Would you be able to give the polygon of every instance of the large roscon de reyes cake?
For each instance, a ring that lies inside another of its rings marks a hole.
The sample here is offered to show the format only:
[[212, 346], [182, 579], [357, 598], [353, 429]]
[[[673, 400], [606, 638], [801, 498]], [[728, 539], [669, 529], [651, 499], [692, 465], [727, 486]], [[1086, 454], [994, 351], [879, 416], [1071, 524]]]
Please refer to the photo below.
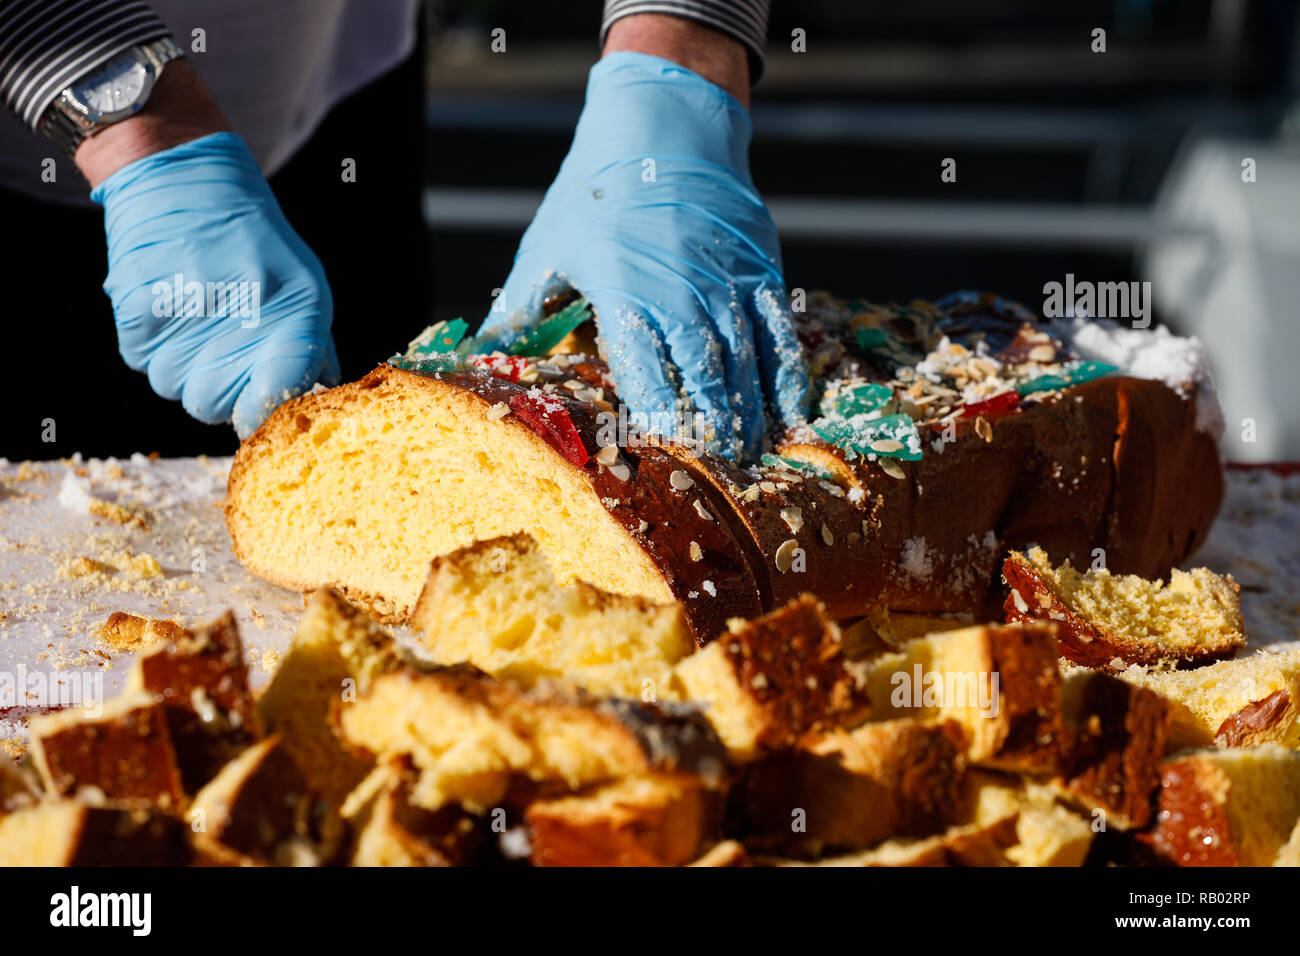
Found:
[[575, 346], [592, 317], [584, 299], [563, 304], [520, 343], [519, 354], [475, 354], [460, 322], [437, 325], [363, 379], [287, 401], [239, 450], [230, 476], [226, 515], [236, 554], [254, 573], [295, 590], [335, 587], [382, 621], [405, 622], [416, 604], [434, 558], [478, 541], [525, 531], [536, 538], [560, 585], [579, 579], [618, 594], [680, 605], [697, 642], [707, 642], [733, 617], [753, 618], [809, 591], [839, 620], [887, 612], [983, 612], [1001, 599], [998, 578], [1006, 552], [1039, 546], [1054, 560], [1152, 578], [1164, 576], [1198, 547], [1216, 514], [1224, 490], [1218, 443], [1222, 422], [1200, 345], [1163, 330], [1137, 330], [1077, 319], [1048, 321], [991, 294], [959, 293], [940, 301], [884, 306], [815, 293], [797, 319], [816, 387], [810, 421], [772, 436], [760, 463], [733, 464], [696, 442], [638, 438], [619, 428], [619, 401], [603, 361]]

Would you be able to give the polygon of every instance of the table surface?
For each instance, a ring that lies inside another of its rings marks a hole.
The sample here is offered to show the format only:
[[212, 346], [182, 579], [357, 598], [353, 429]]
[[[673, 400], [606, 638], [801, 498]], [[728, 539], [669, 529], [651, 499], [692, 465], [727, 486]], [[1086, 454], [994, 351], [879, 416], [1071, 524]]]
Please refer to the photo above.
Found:
[[[26, 736], [22, 718], [39, 708], [4, 699], [3, 680], [37, 675], [75, 700], [85, 687], [107, 697], [119, 692], [134, 655], [112, 648], [96, 632], [115, 610], [194, 626], [231, 609], [237, 618], [255, 686], [263, 685], [289, 641], [303, 604], [301, 595], [254, 578], [235, 560], [221, 510], [230, 458], [150, 459], [136, 455], [132, 459], [9, 463], [0, 458], [0, 740], [15, 744]], [[1300, 478], [1296, 469], [1231, 469], [1228, 473], [1228, 494], [1211, 535], [1192, 563], [1232, 574], [1242, 587], [1242, 604], [1252, 648], [1264, 648], [1300, 640]]]

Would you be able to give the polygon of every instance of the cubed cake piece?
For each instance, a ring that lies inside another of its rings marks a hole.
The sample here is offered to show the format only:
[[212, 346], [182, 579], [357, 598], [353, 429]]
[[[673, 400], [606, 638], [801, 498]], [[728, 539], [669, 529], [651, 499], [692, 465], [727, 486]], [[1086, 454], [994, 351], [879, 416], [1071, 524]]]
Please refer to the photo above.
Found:
[[481, 813], [501, 802], [512, 788], [540, 791], [537, 795], [565, 793], [652, 771], [685, 772], [720, 781], [725, 767], [725, 750], [705, 719], [695, 711], [665, 709], [623, 701], [579, 698], [543, 687], [527, 693], [466, 665], [419, 673], [408, 671], [382, 675], [372, 682], [369, 694], [340, 708], [338, 722], [346, 740], [378, 758], [408, 757], [420, 775], [411, 795], [412, 803], [433, 811], [453, 801]]
[[1137, 837], [1156, 863], [1183, 866], [1272, 866], [1300, 819], [1300, 753], [1270, 743], [1259, 747], [1203, 750], [1172, 757], [1163, 763], [1154, 827]]
[[1033, 548], [1026, 554], [1013, 551], [1003, 564], [1003, 579], [1010, 591], [1003, 608], [1007, 621], [1051, 620], [1057, 622], [1061, 655], [1077, 664], [1119, 671], [1131, 663], [1144, 665], [1182, 661], [1198, 665], [1231, 656], [1246, 643], [1237, 582], [1201, 567], [1190, 572], [1172, 569], [1168, 583], [1132, 575], [1113, 575], [1105, 568], [1079, 572], [1067, 561], [1055, 569], [1044, 550]]
[[1006, 857], [1013, 865], [1021, 867], [1071, 867], [1083, 865], [1092, 841], [1093, 831], [1089, 822], [1057, 801], [1055, 790], [1037, 782], [992, 772], [973, 770], [966, 777], [968, 806], [963, 816], [978, 825], [989, 826], [1010, 817], [1015, 819], [1015, 842], [1006, 848]]
[[341, 806], [345, 798], [370, 771], [373, 763], [343, 745], [331, 725], [330, 712], [340, 701], [353, 700], [368, 690], [371, 680], [377, 675], [402, 666], [391, 636], [332, 590], [322, 589], [311, 595], [288, 650], [257, 704], [268, 733], [279, 733], [285, 750], [299, 767], [312, 790], [332, 806]]
[[848, 854], [826, 857], [811, 862], [786, 859], [770, 859], [761, 861], [763, 865], [792, 866], [889, 868], [946, 867], [1000, 867], [1013, 865], [1008, 856], [1017, 838], [1017, 816], [1013, 814], [991, 822], [951, 826], [943, 832], [927, 838], [902, 838], [890, 840], [870, 849]]
[[710, 868], [752, 867], [753, 863], [744, 845], [738, 841], [729, 839], [716, 843], [695, 860], [686, 865], [690, 866]]
[[586, 793], [535, 801], [525, 809], [529, 832], [532, 864], [540, 866], [674, 866], [688, 863], [701, 855], [703, 848], [715, 839], [721, 808], [720, 792], [689, 775], [651, 774], [623, 779]]
[[798, 748], [776, 752], [749, 766], [733, 792], [731, 815], [749, 845], [794, 856], [817, 857], [827, 850], [850, 850], [870, 847], [894, 836], [929, 836], [956, 820], [962, 809], [963, 774], [966, 766], [962, 733], [954, 722], [928, 723], [904, 719], [862, 725], [851, 731], [838, 730], [802, 741]]
[[749, 622], [733, 621], [729, 632], [678, 665], [675, 676], [686, 697], [702, 706], [735, 761], [753, 759], [760, 751], [791, 747], [802, 734], [839, 727], [852, 727], [867, 717], [868, 705], [859, 674], [847, 663], [838, 628], [827, 616], [820, 602], [807, 594], [775, 612]]
[[1169, 702], [1171, 715], [1167, 745], [1170, 750], [1211, 746], [1235, 746], [1275, 742], [1293, 749], [1300, 747], [1300, 648], [1286, 651], [1267, 651], [1188, 670], [1156, 670], [1133, 665], [1117, 674], [1122, 679], [1154, 690]]
[[196, 795], [187, 815], [191, 828], [214, 841], [255, 860], [285, 865], [312, 865], [322, 862], [321, 827], [314, 815], [315, 796], [277, 736], [273, 735], [250, 747], [228, 764]]
[[191, 861], [192, 855], [187, 840], [188, 829], [180, 820], [140, 801], [93, 806], [67, 798], [37, 803], [0, 818], [0, 867], [128, 866], [180, 866]]
[[27, 807], [40, 799], [40, 791], [31, 773], [26, 769], [19, 766], [7, 757], [0, 754], [0, 815]]
[[1059, 701], [1061, 679], [1052, 624], [1033, 623], [1024, 625], [989, 625], [954, 630], [909, 641], [901, 651], [877, 657], [863, 664], [872, 720], [912, 716], [926, 720], [953, 720], [963, 729], [968, 759], [982, 765], [1026, 772], [1051, 772], [1059, 763], [1063, 743]]
[[542, 679], [567, 679], [594, 693], [627, 697], [664, 696], [672, 666], [695, 649], [695, 642], [680, 605], [655, 603], [644, 598], [610, 593], [578, 579], [561, 586], [540, 547], [530, 535], [518, 534], [481, 541], [434, 559], [429, 576], [409, 624], [423, 633], [425, 645], [434, 659], [446, 663], [467, 661], [495, 676], [529, 688]]
[[1282, 847], [1272, 865], [1282, 867], [1300, 867], [1300, 822], [1298, 822], [1286, 844]]
[[1146, 688], [1137, 687], [1100, 672], [1082, 671], [1071, 674], [1063, 683], [1061, 707], [1067, 734], [1060, 771], [1054, 782], [1066, 800], [1094, 817], [1102, 818], [1110, 828], [1129, 829], [1144, 827], [1152, 816], [1152, 794], [1159, 782], [1159, 763], [1165, 751], [1165, 727], [1169, 716], [1163, 698]]
[[453, 803], [432, 812], [413, 805], [409, 798], [418, 776], [402, 759], [381, 763], [345, 802], [343, 812], [355, 833], [351, 864], [355, 866], [408, 867], [442, 867], [468, 865], [484, 843], [484, 818], [476, 817]]
[[98, 707], [72, 710], [34, 717], [30, 723], [32, 758], [47, 791], [54, 796], [70, 796], [87, 789], [96, 798], [147, 800], [166, 810], [178, 810], [185, 796], [177, 758], [170, 735], [165, 705], [142, 691], [121, 696]]
[[217, 620], [193, 631], [180, 630], [139, 657], [127, 680], [129, 689], [146, 692], [163, 705], [186, 792], [196, 793], [223, 765], [260, 737], [260, 723], [248, 682], [241, 641], [233, 614], [229, 612]]

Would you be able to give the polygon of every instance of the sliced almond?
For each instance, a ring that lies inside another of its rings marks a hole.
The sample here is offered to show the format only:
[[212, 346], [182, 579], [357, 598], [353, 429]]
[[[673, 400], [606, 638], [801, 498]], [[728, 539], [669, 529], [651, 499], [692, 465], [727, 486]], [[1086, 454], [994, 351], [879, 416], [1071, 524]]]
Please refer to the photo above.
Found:
[[617, 464], [609, 468], [609, 473], [621, 482], [627, 482], [630, 478], [630, 468], [625, 464]]
[[709, 521], [715, 520], [714, 518], [707, 508], [700, 500], [697, 499], [692, 502], [698, 515], [703, 519]]
[[798, 507], [792, 506], [781, 509], [780, 516], [789, 528], [792, 534], [798, 534], [803, 525], [803, 519], [801, 509]]
[[905, 478], [905, 474], [899, 464], [893, 458], [884, 458], [879, 460], [880, 467], [883, 472], [891, 477], [901, 480]]
[[597, 462], [602, 465], [609, 466], [614, 465], [617, 461], [619, 452], [617, 444], [609, 444], [600, 448], [595, 457]]
[[896, 439], [890, 438], [873, 441], [870, 446], [873, 451], [880, 453], [891, 453], [903, 450], [904, 446], [902, 442]]
[[798, 541], [795, 539], [788, 539], [779, 546], [775, 554], [775, 563], [779, 572], [786, 573], [790, 568], [793, 562], [794, 554], [798, 547]]
[[701, 546], [697, 542], [693, 540], [689, 542], [689, 553], [691, 561], [698, 562], [703, 559], [703, 554]]
[[669, 479], [671, 487], [675, 490], [680, 491], [685, 491], [694, 486], [694, 482], [683, 470], [675, 470], [670, 473]]
[[827, 546], [834, 546], [834, 536], [827, 525], [823, 523], [820, 530], [822, 539]]

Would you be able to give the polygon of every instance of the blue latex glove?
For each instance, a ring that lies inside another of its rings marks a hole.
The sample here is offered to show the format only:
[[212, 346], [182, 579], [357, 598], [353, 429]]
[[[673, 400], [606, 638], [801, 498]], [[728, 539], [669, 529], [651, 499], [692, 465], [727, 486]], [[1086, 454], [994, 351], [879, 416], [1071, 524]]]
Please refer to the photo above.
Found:
[[759, 452], [764, 428], [764, 391], [786, 424], [803, 419], [809, 401], [808, 377], [785, 294], [776, 229], [749, 176], [747, 154], [752, 131], [748, 113], [734, 97], [696, 74], [667, 60], [630, 51], [606, 55], [590, 72], [586, 101], [570, 150], [519, 247], [510, 276], [484, 324], [481, 338], [506, 348], [540, 317], [543, 298], [571, 286], [585, 294], [595, 307], [601, 339], [619, 394], [630, 412], [671, 413], [681, 392], [715, 429], [718, 447], [726, 454]]
[[[232, 420], [241, 439], [251, 433], [280, 403], [318, 382], [336, 383], [340, 374], [331, 336], [332, 298], [321, 264], [288, 223], [244, 141], [232, 133], [216, 133], [154, 154], [123, 167], [94, 189], [91, 198], [104, 206], [109, 268], [104, 286], [115, 311], [120, 353], [131, 368], [147, 372], [151, 386], [161, 397], [181, 401], [188, 414], [208, 423]], [[208, 283], [231, 283], [223, 311], [219, 285], [208, 296]]]

